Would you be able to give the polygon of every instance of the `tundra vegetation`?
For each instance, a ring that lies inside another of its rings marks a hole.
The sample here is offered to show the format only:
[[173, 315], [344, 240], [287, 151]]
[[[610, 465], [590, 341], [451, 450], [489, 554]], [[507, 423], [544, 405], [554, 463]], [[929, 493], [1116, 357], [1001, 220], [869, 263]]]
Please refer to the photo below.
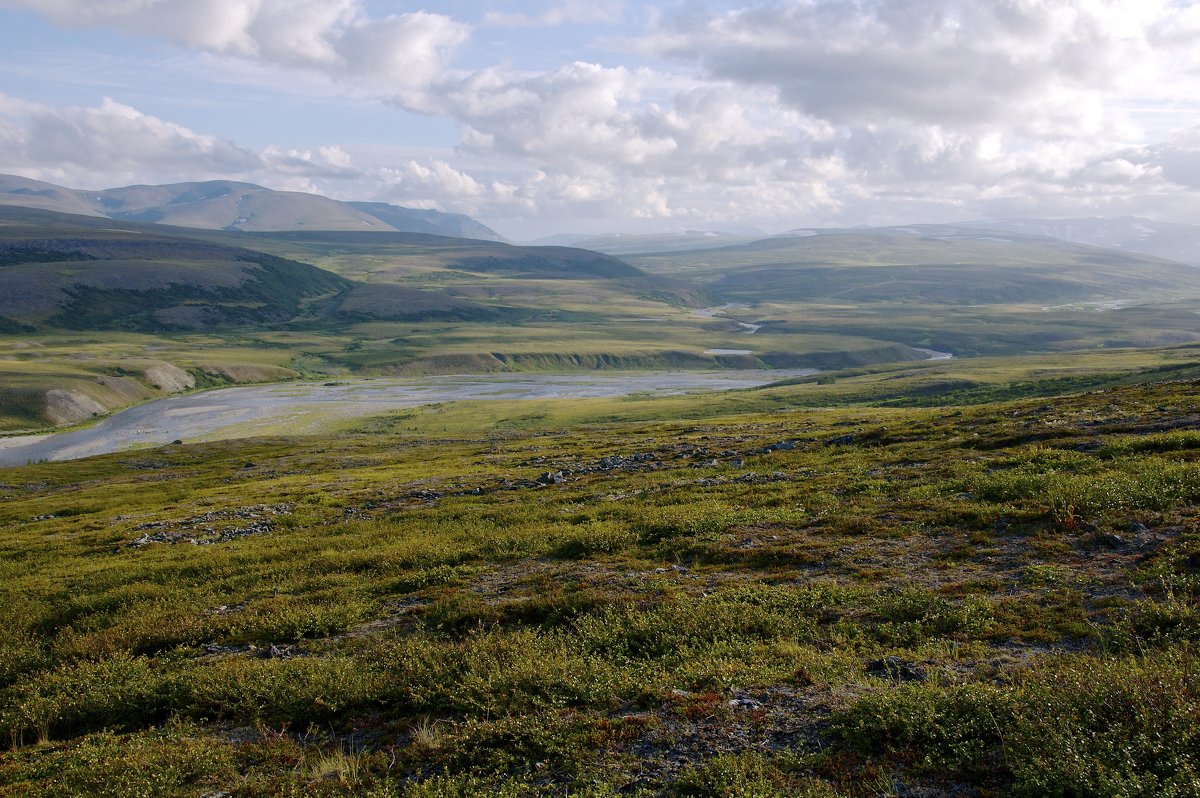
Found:
[[[813, 796], [1189, 796], [1200, 794], [1200, 607], [1200, 328], [1193, 266], [1012, 234], [898, 230], [782, 238], [727, 247], [610, 255], [399, 233], [217, 232], [9, 208], [0, 224], [0, 431], [71, 425], [155, 396], [237, 382], [382, 374], [617, 368], [816, 367], [823, 373], [754, 390], [692, 396], [438, 404], [367, 419], [329, 419], [322, 433], [186, 443], [0, 472], [0, 795], [79, 796]], [[957, 353], [955, 360], [928, 360], [918, 347]]]
[[1173, 372], [1114, 374], [1101, 386], [1043, 385], [1054, 399], [984, 396], [927, 407], [898, 407], [870, 393], [888, 380], [878, 374], [709, 396], [428, 407], [377, 418], [336, 434], [181, 445], [0, 471], [0, 793], [13, 795], [700, 796], [1058, 795], [1185, 796], [1200, 792], [1200, 657], [1200, 394], [1194, 349], [1179, 348]]
[[[808, 368], [830, 371], [917, 362], [925, 357], [916, 347], [951, 352], [963, 358], [1012, 358], [1162, 347], [1200, 339], [1196, 267], [1127, 252], [1114, 252], [1045, 238], [935, 227], [786, 237], [688, 251], [611, 255], [565, 247], [518, 247], [499, 242], [394, 232], [246, 232], [187, 228], [0, 206], [0, 432], [13, 433], [88, 422], [113, 410], [179, 390], [246, 382], [351, 376], [614, 369]], [[187, 373], [165, 382], [153, 377], [173, 368]], [[705, 306], [725, 309], [697, 316]], [[1131, 363], [1128, 352], [1111, 358]]]

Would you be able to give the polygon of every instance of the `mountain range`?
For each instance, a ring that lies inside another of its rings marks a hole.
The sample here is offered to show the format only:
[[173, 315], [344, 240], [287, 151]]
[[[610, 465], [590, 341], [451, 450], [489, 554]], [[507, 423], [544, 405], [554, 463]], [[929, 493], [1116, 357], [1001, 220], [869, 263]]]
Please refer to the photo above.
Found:
[[182, 227], [250, 232], [314, 230], [335, 231], [409, 232], [502, 242], [505, 238], [468, 216], [421, 209], [412, 209], [379, 202], [342, 202], [315, 194], [274, 190], [247, 183], [228, 181], [193, 182], [154, 186], [140, 185], [94, 191], [74, 189], [12, 175], [0, 175], [0, 204], [125, 221], [151, 222]]

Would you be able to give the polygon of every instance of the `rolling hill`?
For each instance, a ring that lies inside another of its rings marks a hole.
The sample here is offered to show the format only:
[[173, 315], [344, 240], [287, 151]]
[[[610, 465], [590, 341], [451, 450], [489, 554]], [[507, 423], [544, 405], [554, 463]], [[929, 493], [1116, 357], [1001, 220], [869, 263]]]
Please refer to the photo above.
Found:
[[0, 208], [0, 325], [10, 328], [47, 327], [66, 329], [163, 331], [168, 330], [210, 329], [281, 322], [294, 318], [309, 301], [342, 292], [351, 287], [350, 281], [316, 267], [248, 249], [168, 235], [155, 235], [155, 228], [143, 224], [140, 229], [106, 229], [85, 218], [22, 208]]
[[732, 246], [686, 252], [652, 253], [626, 257], [651, 273], [700, 280], [721, 296], [740, 301], [796, 301], [893, 302], [946, 304], [1053, 304], [1197, 293], [1197, 268], [1155, 257], [1066, 242], [1048, 237], [937, 225], [847, 230], [808, 230]]
[[196, 182], [154, 186], [132, 186], [96, 191], [77, 190], [12, 175], [0, 175], [0, 204], [128, 221], [148, 222], [203, 229], [250, 231], [317, 230], [415, 232], [498, 241], [504, 240], [492, 230], [464, 215], [404, 208], [384, 203], [344, 203], [314, 194], [276, 191], [252, 184], [229, 181]]
[[1072, 242], [1126, 251], [1141, 253], [1191, 264], [1200, 264], [1200, 226], [1168, 223], [1137, 217], [1125, 216], [1117, 218], [1019, 219], [992, 220], [959, 224], [954, 226], [970, 230], [987, 229], [1021, 234], [1049, 236]]

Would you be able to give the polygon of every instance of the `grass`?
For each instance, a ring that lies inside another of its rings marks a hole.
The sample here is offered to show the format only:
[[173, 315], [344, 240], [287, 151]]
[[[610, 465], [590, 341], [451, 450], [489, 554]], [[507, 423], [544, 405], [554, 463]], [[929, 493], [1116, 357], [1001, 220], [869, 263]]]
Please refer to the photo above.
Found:
[[[0, 791], [54, 795], [476, 795], [754, 795], [867, 796], [912, 790], [1027, 795], [1191, 795], [1197, 790], [1195, 712], [1200, 486], [1196, 481], [1196, 382], [1121, 385], [1093, 393], [946, 408], [805, 407], [808, 385], [726, 397], [508, 406], [443, 407], [314, 438], [243, 439], [9, 469], [0, 474], [0, 740]], [[538, 474], [562, 470], [563, 484], [537, 487]]]

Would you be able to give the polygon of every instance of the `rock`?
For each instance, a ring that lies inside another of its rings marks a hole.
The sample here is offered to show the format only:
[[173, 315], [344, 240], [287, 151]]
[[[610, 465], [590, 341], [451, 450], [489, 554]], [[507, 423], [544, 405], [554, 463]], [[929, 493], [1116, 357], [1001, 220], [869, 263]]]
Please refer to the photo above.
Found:
[[180, 439], [176, 439], [171, 442], [172, 445], [182, 445], [183, 441]]
[[565, 477], [562, 471], [555, 471], [553, 472], [546, 472], [537, 478], [536, 482], [541, 485], [562, 485], [565, 481]]
[[848, 434], [828, 439], [824, 443], [825, 446], [833, 446], [850, 445], [854, 443], [856, 438], [853, 434]]
[[775, 449], [782, 451], [788, 451], [796, 449], [796, 444], [791, 441], [784, 441], [779, 443], [775, 444]]
[[730, 699], [727, 703], [730, 708], [736, 710], [754, 710], [761, 709], [763, 705], [759, 702], [753, 699], [742, 697]]
[[1151, 529], [1139, 522], [1133, 522], [1129, 527], [1129, 532], [1135, 535], [1140, 536], [1150, 534]]
[[1129, 544], [1124, 538], [1114, 533], [1099, 533], [1094, 536], [1093, 541], [1097, 547], [1112, 550], [1117, 550], [1125, 547]]
[[1007, 533], [1009, 529], [1009, 523], [1003, 516], [996, 521], [994, 532], [999, 535], [1002, 535]]
[[925, 670], [915, 663], [893, 656], [888, 656], [883, 658], [869, 662], [867, 668], [867, 674], [881, 678], [888, 678], [894, 681], [903, 682], [915, 681], [922, 682], [926, 680]]

